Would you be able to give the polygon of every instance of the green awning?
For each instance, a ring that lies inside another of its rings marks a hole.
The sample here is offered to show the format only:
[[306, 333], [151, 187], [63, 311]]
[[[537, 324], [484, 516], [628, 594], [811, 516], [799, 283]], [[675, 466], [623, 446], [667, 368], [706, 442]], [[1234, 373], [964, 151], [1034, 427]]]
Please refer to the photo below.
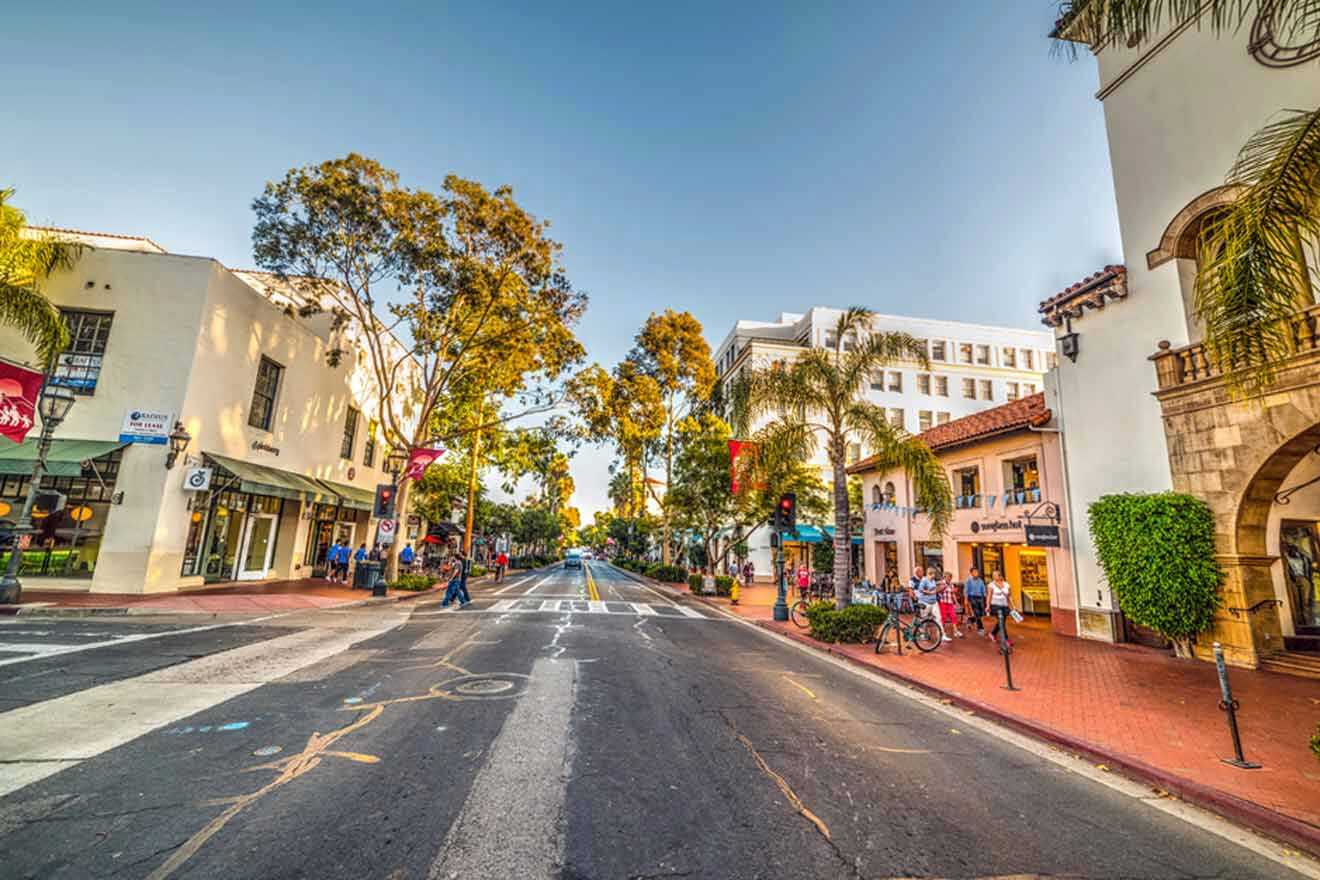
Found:
[[[99, 458], [127, 445], [118, 441], [63, 439], [53, 439], [46, 460], [46, 471], [48, 475], [59, 477], [79, 477], [82, 471], [81, 461]], [[31, 437], [20, 444], [5, 442], [0, 446], [0, 475], [29, 475], [36, 457], [39, 438]]]
[[[273, 496], [302, 501], [331, 500], [333, 496], [313, 479], [296, 473], [208, 452], [204, 455], [239, 479], [237, 487], [227, 487], [254, 494]], [[223, 480], [212, 480], [212, 490], [222, 489]]]
[[361, 510], [374, 510], [375, 493], [372, 491], [333, 481], [317, 478], [316, 482], [341, 499], [344, 507]]

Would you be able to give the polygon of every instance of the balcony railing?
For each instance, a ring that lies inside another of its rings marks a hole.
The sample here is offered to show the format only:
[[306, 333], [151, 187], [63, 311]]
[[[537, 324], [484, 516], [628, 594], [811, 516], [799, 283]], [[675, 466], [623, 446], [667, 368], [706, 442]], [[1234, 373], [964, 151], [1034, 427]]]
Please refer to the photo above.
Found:
[[[1209, 356], [1203, 344], [1198, 343], [1175, 349], [1166, 341], [1160, 343], [1158, 352], [1150, 357], [1156, 368], [1158, 388], [1162, 390], [1190, 384], [1221, 376], [1223, 371]], [[1320, 351], [1320, 304], [1295, 313], [1288, 321], [1295, 354]]]

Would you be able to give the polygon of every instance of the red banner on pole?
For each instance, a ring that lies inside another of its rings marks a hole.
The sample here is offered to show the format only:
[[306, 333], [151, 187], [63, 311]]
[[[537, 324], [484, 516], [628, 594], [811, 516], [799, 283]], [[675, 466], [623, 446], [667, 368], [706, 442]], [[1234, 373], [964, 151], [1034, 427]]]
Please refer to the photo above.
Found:
[[22, 443], [34, 424], [37, 400], [42, 385], [43, 373], [0, 360], [0, 434], [16, 443]]
[[427, 468], [444, 454], [445, 450], [437, 449], [418, 448], [410, 451], [407, 467], [403, 475], [403, 479], [419, 480]]

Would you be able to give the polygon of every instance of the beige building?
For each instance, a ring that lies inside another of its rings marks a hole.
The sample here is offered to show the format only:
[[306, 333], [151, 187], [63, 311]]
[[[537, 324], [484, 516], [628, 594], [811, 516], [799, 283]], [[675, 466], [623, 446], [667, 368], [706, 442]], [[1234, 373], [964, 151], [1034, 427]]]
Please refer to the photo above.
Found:
[[1197, 654], [1208, 657], [1212, 640], [1223, 642], [1230, 661], [1243, 665], [1302, 663], [1284, 650], [1320, 650], [1320, 593], [1311, 562], [1320, 563], [1320, 496], [1305, 484], [1317, 471], [1314, 436], [1320, 417], [1314, 399], [1319, 381], [1314, 309], [1297, 315], [1299, 354], [1284, 372], [1275, 392], [1258, 401], [1232, 402], [1199, 344], [1204, 334], [1193, 308], [1197, 239], [1203, 221], [1235, 196], [1224, 180], [1244, 143], [1284, 109], [1320, 106], [1320, 42], [1281, 47], [1272, 33], [1271, 4], [1259, 4], [1263, 12], [1238, 31], [1221, 34], [1192, 18], [1130, 46], [1114, 43], [1093, 47], [1106, 122], [1125, 264], [1107, 268], [1041, 303], [1042, 317], [1054, 329], [1064, 355], [1050, 381], [1057, 393], [1065, 440], [1081, 614], [1095, 621], [1110, 616], [1109, 637], [1122, 637], [1126, 629], [1096, 561], [1086, 523], [1089, 504], [1106, 493], [1176, 489], [1203, 497], [1217, 514], [1219, 559], [1228, 576], [1214, 630], [1198, 641]]
[[1072, 544], [1067, 511], [1059, 431], [1042, 392], [1028, 397], [927, 430], [919, 436], [946, 469], [954, 493], [955, 509], [947, 530], [933, 535], [928, 517], [916, 511], [913, 490], [902, 471], [878, 472], [867, 458], [849, 468], [849, 473], [862, 476], [865, 513], [863, 532], [864, 577], [878, 585], [895, 577], [904, 584], [918, 565], [928, 572], [950, 572], [960, 584], [974, 565], [988, 582], [991, 572], [1001, 570], [1012, 589], [1014, 607], [1049, 622], [1057, 633], [1078, 635], [1077, 599], [1070, 556]]
[[[71, 326], [73, 344], [60, 359], [53, 381], [74, 389], [78, 399], [56, 433], [46, 485], [68, 495], [66, 511], [47, 518], [24, 560], [22, 576], [27, 589], [64, 589], [116, 593], [163, 592], [227, 581], [306, 577], [321, 571], [326, 548], [335, 539], [372, 543], [375, 523], [369, 518], [376, 484], [387, 482], [371, 371], [350, 335], [334, 330], [328, 312], [300, 318], [297, 308], [305, 298], [268, 274], [229, 270], [214, 259], [170, 253], [148, 239], [57, 230], [52, 233], [89, 245], [73, 269], [53, 277], [45, 289]], [[0, 498], [17, 508], [25, 495], [36, 444], [36, 430], [25, 444], [0, 449]], [[192, 441], [173, 468], [166, 468], [166, 444], [129, 440], [135, 413], [141, 422], [182, 422]], [[18, 335], [0, 329], [0, 355], [29, 362], [32, 351]], [[331, 351], [343, 352], [338, 367], [326, 362]]]

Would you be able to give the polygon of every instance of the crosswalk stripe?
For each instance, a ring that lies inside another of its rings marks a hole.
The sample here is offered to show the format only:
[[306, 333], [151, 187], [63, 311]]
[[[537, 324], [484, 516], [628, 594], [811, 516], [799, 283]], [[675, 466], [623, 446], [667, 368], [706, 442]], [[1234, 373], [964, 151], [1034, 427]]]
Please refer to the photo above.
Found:
[[630, 603], [637, 614], [641, 616], [658, 616], [656, 611], [649, 605], [642, 603]]
[[493, 605], [489, 610], [496, 612], [510, 611], [515, 610], [515, 600], [500, 600]]
[[676, 605], [677, 608], [685, 615], [692, 618], [702, 619], [706, 619], [706, 616], [692, 609], [682, 605]]
[[589, 613], [608, 613], [608, 612], [603, 601], [595, 600], [591, 600], [587, 602]]
[[545, 611], [554, 612], [559, 610], [559, 600], [542, 600], [540, 607], [540, 611]]

